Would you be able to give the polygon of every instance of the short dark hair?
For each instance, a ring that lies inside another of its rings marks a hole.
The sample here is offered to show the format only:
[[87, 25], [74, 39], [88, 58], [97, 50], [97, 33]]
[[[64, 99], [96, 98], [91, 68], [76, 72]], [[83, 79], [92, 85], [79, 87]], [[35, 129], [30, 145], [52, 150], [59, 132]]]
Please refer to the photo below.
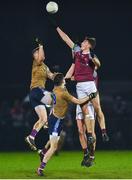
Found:
[[65, 76], [61, 73], [57, 73], [54, 78], [54, 85], [56, 86], [60, 86], [62, 84], [64, 77]]
[[94, 49], [96, 45], [96, 38], [86, 36], [85, 39], [86, 40], [88, 40], [91, 45], [91, 49]]

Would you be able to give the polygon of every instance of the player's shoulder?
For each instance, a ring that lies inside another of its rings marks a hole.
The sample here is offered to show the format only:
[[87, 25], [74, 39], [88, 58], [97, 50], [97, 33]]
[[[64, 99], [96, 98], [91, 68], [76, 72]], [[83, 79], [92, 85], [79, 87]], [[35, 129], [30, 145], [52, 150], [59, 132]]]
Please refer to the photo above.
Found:
[[66, 87], [62, 88], [60, 88], [60, 92], [61, 91], [63, 96], [66, 96], [68, 93], [69, 95], [69, 93]]
[[68, 99], [72, 97], [72, 96], [66, 88], [65, 88], [63, 92], [63, 96], [67, 98], [65, 99], [69, 98]]
[[68, 92], [67, 88], [65, 86], [63, 89], [64, 92]]
[[67, 92], [68, 93], [67, 87], [66, 89], [65, 86], [63, 89], [61, 86], [60, 90], [63, 94], [64, 96]]
[[42, 65], [44, 69], [48, 72], [49, 71], [49, 67], [43, 62], [43, 64]]
[[81, 51], [81, 47], [77, 44], [74, 44], [73, 49], [72, 49], [74, 53], [80, 52]]
[[49, 68], [48, 67], [44, 62], [42, 63], [45, 68]]

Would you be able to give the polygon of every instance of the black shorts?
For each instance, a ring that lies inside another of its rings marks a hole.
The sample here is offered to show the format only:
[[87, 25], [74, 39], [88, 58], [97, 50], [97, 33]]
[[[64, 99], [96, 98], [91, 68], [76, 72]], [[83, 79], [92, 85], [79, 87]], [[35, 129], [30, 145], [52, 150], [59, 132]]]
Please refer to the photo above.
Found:
[[49, 116], [48, 123], [49, 131], [49, 135], [56, 136], [60, 136], [60, 132], [62, 131], [63, 125], [63, 119], [60, 119], [56, 117], [52, 114]]
[[41, 98], [42, 99], [44, 95], [45, 89], [43, 88], [35, 87], [37, 88], [33, 88], [30, 92], [29, 95], [30, 103], [32, 107], [33, 108], [34, 108], [39, 105], [45, 105], [41, 102]]

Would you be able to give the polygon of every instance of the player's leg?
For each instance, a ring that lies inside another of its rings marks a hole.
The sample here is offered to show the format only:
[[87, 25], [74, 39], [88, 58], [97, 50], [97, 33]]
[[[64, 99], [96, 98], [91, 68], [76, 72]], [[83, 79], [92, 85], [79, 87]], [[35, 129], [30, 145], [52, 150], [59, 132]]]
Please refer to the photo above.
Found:
[[38, 152], [38, 153], [40, 157], [40, 159], [41, 163], [46, 153], [50, 147], [50, 140], [48, 140], [48, 141], [43, 149], [39, 149]]
[[[60, 138], [59, 139], [57, 149], [55, 153], [55, 155], [59, 155], [58, 154], [62, 147], [63, 146], [66, 134], [66, 133], [63, 129], [60, 134]], [[38, 153], [40, 157], [40, 159], [41, 163], [46, 153], [50, 147], [50, 139], [46, 144], [44, 148], [43, 149], [39, 149], [38, 152]]]
[[[47, 121], [47, 113], [46, 109], [44, 105], [40, 105], [36, 107], [35, 110], [39, 118], [39, 120], [34, 124], [33, 129], [34, 130], [37, 132], [41, 131], [40, 130], [44, 125]], [[34, 139], [35, 137], [31, 135]]]
[[57, 151], [56, 149], [55, 155], [58, 155], [63, 146], [65, 140], [66, 134], [66, 133], [63, 129], [60, 134], [60, 137], [58, 142]]
[[95, 140], [94, 144], [91, 144], [89, 147], [89, 157], [88, 161], [85, 161], [84, 165], [88, 167], [92, 166], [93, 164], [94, 166], [95, 155], [96, 141], [95, 127], [95, 120], [92, 120], [91, 118], [92, 135], [93, 136]]
[[29, 98], [30, 96], [30, 101], [32, 105], [32, 106], [35, 110], [35, 111], [37, 114], [39, 118], [37, 122], [35, 123], [31, 132], [29, 136], [26, 137], [26, 141], [30, 146], [33, 150], [37, 150], [37, 149], [35, 145], [35, 138], [37, 134], [44, 125], [45, 124], [47, 123], [47, 113], [45, 105], [52, 105], [53, 101], [52, 97], [50, 92], [43, 90], [45, 89], [37, 88], [33, 88], [35, 89], [31, 90], [30, 94]]
[[[91, 82], [80, 82], [82, 83], [77, 83], [77, 92], [78, 98], [83, 98], [89, 95], [90, 93], [95, 92], [97, 91], [96, 87], [93, 81], [92, 84], [92, 89], [91, 86]], [[86, 104], [82, 106], [81, 107], [83, 113], [85, 125], [86, 125], [87, 135], [88, 144], [93, 144], [95, 140], [94, 139], [92, 136], [92, 133], [91, 128], [89, 122], [90, 118], [89, 117], [88, 104]]]
[[43, 171], [47, 163], [51, 158], [57, 149], [59, 139], [58, 136], [54, 136], [50, 138], [50, 148], [49, 149], [44, 156], [44, 157], [41, 163], [39, 168], [37, 169], [37, 173], [39, 176], [43, 176]]
[[[103, 113], [103, 118], [98, 118], [98, 120], [100, 127], [102, 131], [102, 137], [104, 142], [105, 142], [109, 141], [109, 138], [107, 134], [106, 127], [105, 118]], [[101, 108], [100, 100], [100, 96], [98, 93], [98, 97], [97, 95], [99, 105]]]
[[90, 118], [89, 116], [90, 120], [90, 125], [92, 133], [93, 138], [94, 136], [95, 141], [92, 147], [91, 148], [90, 152], [90, 156], [94, 156], [95, 149], [96, 145], [96, 139], [95, 126], [95, 122], [96, 116], [94, 108], [91, 102], [89, 102], [88, 107]]
[[95, 97], [97, 98], [95, 98], [91, 101], [94, 107], [97, 117], [97, 118], [99, 122], [102, 133], [102, 137], [104, 142], [110, 141], [109, 140], [109, 138], [106, 131], [105, 118], [101, 108], [100, 101], [100, 99], [99, 94]]
[[79, 137], [80, 142], [81, 146], [84, 151], [86, 150], [87, 152], [87, 139], [86, 132], [86, 128], [84, 120], [84, 117], [80, 106], [78, 104], [76, 107], [76, 115], [77, 125]]
[[44, 91], [41, 97], [40, 102], [40, 103], [45, 104], [43, 105], [40, 105], [35, 107], [35, 110], [39, 118], [39, 119], [35, 124], [33, 128], [33, 136], [31, 131], [31, 137], [35, 138], [34, 135], [34, 133], [36, 137], [36, 135], [44, 125], [45, 124], [47, 124], [47, 113], [46, 108], [44, 105], [50, 105], [52, 104], [52, 102], [51, 93], [47, 91]]
[[92, 166], [94, 163], [95, 156], [94, 156], [96, 144], [96, 140], [95, 127], [95, 113], [93, 105], [90, 103], [88, 103], [89, 118], [90, 119], [89, 122], [92, 134], [93, 138], [94, 136], [95, 142], [92, 144], [88, 144], [89, 154], [89, 158], [88, 159], [84, 161], [84, 165], [88, 167]]
[[79, 138], [82, 149], [84, 153], [83, 159], [81, 163], [81, 166], [84, 166], [84, 162], [89, 158], [89, 153], [87, 143], [86, 128], [83, 118], [82, 120], [78, 119], [77, 120], [77, 124], [79, 136]]
[[87, 143], [86, 128], [82, 111], [79, 105], [77, 105], [76, 110], [76, 118], [78, 130], [79, 138], [82, 149], [84, 153], [84, 155], [83, 159], [81, 163], [82, 167], [84, 165], [84, 161], [89, 158], [89, 155]]
[[41, 176], [43, 175], [43, 171], [47, 163], [53, 155], [55, 152], [58, 146], [59, 136], [60, 138], [60, 133], [62, 130], [62, 128], [63, 120], [59, 119], [52, 114], [49, 118], [48, 120], [49, 130], [50, 143], [50, 147], [47, 152], [46, 152], [42, 161], [39, 168], [37, 169], [37, 173], [40, 177]]
[[44, 157], [43, 162], [47, 163], [52, 156], [55, 152], [57, 150], [58, 144], [59, 139], [58, 136], [53, 136], [55, 137], [51, 137], [50, 140], [50, 147], [48, 151], [47, 152]]
[[82, 148], [84, 152], [84, 155], [87, 150], [87, 139], [85, 131], [86, 133], [86, 129], [85, 124], [83, 119], [77, 119], [77, 124], [79, 136], [80, 143]]
[[49, 139], [44, 148], [46, 150], [48, 150], [50, 146], [50, 141]]
[[93, 158], [94, 158], [95, 154], [96, 144], [96, 139], [95, 126], [95, 119], [91, 119], [92, 135], [94, 137], [95, 141], [93, 145], [93, 148], [91, 148], [90, 153], [90, 157]]
[[[90, 143], [94, 143], [95, 140], [94, 139], [92, 136], [92, 133], [91, 128], [89, 122], [89, 112], [87, 106], [88, 108], [88, 104], [84, 104], [86, 105], [81, 106], [82, 112], [83, 112], [84, 120], [86, 126], [87, 134], [87, 138], [89, 142]], [[92, 92], [88, 93], [86, 91], [88, 90], [89, 92], [89, 90], [86, 85], [87, 84], [79, 83], [78, 83], [76, 87], [77, 87], [77, 94], [78, 98], [83, 98], [90, 94]]]
[[39, 119], [35, 124], [33, 127], [33, 128], [29, 136], [26, 137], [26, 141], [30, 146], [33, 150], [37, 150], [35, 143], [35, 138], [37, 134], [43, 126], [46, 121], [47, 123], [47, 113], [46, 109], [44, 105], [39, 105], [35, 107], [35, 110], [39, 118]]
[[92, 135], [92, 130], [90, 121], [90, 117], [88, 108], [88, 104], [86, 104], [81, 107], [82, 109], [82, 111], [84, 116], [84, 120], [87, 132], [87, 137], [88, 143], [89, 145], [94, 143], [95, 141], [94, 137]]

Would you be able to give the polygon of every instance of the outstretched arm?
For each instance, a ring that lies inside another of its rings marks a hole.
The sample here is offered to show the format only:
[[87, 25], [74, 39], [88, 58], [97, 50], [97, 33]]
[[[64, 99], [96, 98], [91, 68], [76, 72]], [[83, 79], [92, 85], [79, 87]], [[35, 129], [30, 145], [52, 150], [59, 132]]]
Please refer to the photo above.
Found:
[[97, 96], [97, 91], [96, 93], [92, 93], [88, 96], [84, 98], [78, 99], [74, 97], [72, 97], [71, 101], [76, 104], [80, 104], [78, 105], [84, 104], [90, 101]]
[[38, 57], [38, 61], [43, 61], [45, 59], [45, 55], [43, 45], [39, 44]]
[[[73, 60], [73, 62], [71, 66], [65, 76], [65, 79], [69, 79], [70, 78], [72, 80], [74, 80], [74, 75], [73, 77], [75, 69], [75, 64]], [[72, 59], [74, 60], [74, 52], [72, 49]]]
[[72, 77], [75, 69], [75, 64], [73, 62], [72, 64], [65, 76], [65, 79], [68, 79]]
[[59, 35], [66, 44], [67, 44], [72, 50], [74, 46], [74, 42], [70, 39], [68, 35], [62, 31], [58, 26], [56, 29]]

